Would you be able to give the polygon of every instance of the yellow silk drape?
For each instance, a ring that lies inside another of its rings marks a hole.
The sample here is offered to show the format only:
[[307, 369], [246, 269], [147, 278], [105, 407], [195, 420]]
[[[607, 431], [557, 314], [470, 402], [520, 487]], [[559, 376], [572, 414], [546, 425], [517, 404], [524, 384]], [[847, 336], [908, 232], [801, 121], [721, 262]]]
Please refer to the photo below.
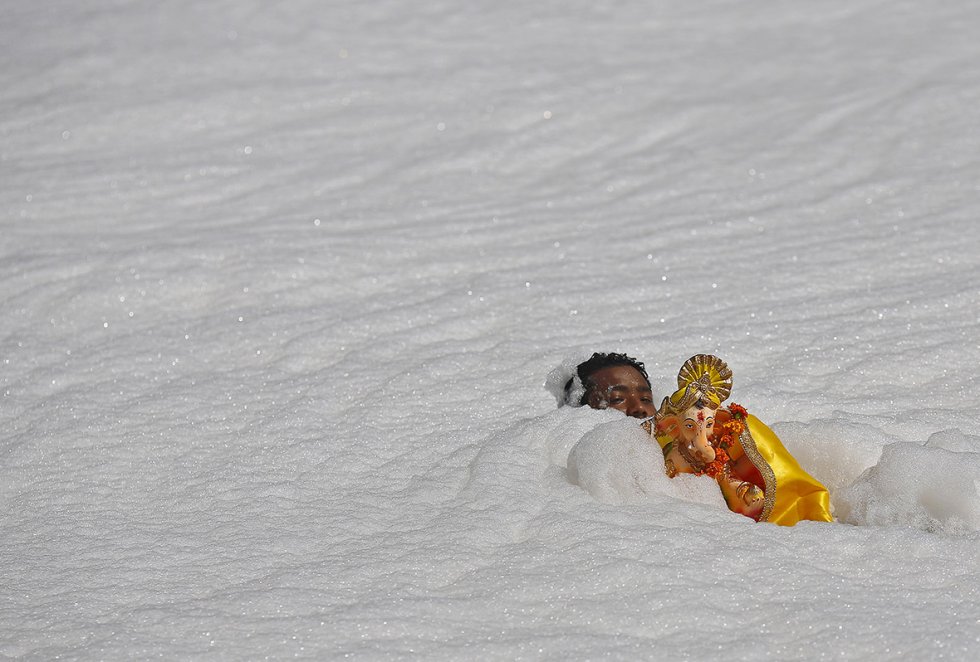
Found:
[[783, 445], [775, 433], [751, 413], [746, 420], [747, 426], [737, 443], [760, 472], [765, 482], [766, 503], [761, 520], [785, 526], [791, 526], [802, 520], [832, 522], [829, 493], [823, 485], [804, 470]]

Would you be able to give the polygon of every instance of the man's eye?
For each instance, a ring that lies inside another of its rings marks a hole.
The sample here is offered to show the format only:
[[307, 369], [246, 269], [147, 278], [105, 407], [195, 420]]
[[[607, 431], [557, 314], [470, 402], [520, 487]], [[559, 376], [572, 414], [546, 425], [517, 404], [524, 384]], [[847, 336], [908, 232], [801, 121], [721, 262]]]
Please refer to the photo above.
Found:
[[610, 401], [611, 404], [619, 404], [623, 402], [623, 398], [612, 398]]

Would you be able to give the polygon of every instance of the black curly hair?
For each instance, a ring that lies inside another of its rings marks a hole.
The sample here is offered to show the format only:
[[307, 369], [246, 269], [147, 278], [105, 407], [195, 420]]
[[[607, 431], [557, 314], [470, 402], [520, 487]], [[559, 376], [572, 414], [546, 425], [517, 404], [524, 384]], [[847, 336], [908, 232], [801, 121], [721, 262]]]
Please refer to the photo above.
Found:
[[[628, 366], [637, 370], [650, 385], [650, 381], [647, 373], [644, 364], [636, 359], [621, 353], [602, 353], [596, 352], [587, 360], [577, 366], [577, 374], [583, 385], [584, 392], [580, 399], [579, 405], [586, 405], [589, 391], [592, 385], [590, 379], [593, 374], [605, 368], [619, 366]], [[564, 388], [567, 401], [573, 386], [574, 379], [569, 379]]]

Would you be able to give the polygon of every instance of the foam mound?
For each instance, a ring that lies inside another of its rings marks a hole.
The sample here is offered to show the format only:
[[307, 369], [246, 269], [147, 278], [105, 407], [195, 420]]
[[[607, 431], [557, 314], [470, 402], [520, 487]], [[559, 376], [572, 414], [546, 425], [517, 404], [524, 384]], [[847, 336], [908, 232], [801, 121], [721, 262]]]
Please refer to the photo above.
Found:
[[671, 479], [666, 476], [660, 448], [637, 424], [635, 419], [621, 419], [599, 425], [584, 435], [569, 452], [567, 467], [569, 480], [584, 489], [597, 500], [607, 503], [634, 503], [659, 497], [668, 497], [716, 506], [724, 511], [726, 506], [715, 481], [710, 478], [684, 475]]
[[951, 451], [943, 448], [923, 446], [905, 441], [884, 446], [879, 462], [859, 476], [855, 482], [838, 494], [837, 515], [841, 521], [853, 524], [874, 525], [907, 525], [933, 532], [952, 533], [980, 530], [980, 453]]

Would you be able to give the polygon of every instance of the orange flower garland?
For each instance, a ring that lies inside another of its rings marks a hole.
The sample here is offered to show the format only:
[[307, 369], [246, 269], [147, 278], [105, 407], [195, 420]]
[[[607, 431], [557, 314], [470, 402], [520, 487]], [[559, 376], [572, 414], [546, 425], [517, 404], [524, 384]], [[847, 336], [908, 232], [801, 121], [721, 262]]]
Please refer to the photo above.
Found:
[[728, 408], [731, 415], [730, 419], [717, 427], [715, 436], [720, 447], [725, 448], [729, 448], [734, 440], [740, 436], [745, 428], [745, 420], [748, 414], [747, 410], [743, 407], [735, 403], [731, 403]]
[[721, 448], [716, 449], [715, 459], [709, 463], [700, 471], [696, 472], [697, 475], [703, 475], [705, 474], [713, 478], [715, 478], [723, 472], [726, 465], [730, 458], [724, 448]]

